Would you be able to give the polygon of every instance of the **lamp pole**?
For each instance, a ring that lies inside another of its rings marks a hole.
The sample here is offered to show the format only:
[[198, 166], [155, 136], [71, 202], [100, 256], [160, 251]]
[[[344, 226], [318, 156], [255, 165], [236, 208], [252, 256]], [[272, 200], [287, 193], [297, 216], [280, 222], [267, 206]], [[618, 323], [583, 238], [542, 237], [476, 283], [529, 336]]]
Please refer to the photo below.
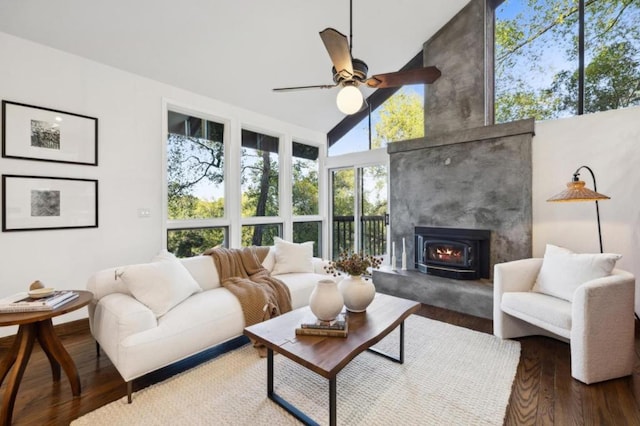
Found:
[[[591, 168], [585, 165], [583, 165], [576, 170], [573, 175], [573, 181], [575, 182], [579, 181], [580, 170], [584, 168], [588, 170], [593, 180], [594, 187], [594, 191], [597, 192], [597, 188], [596, 179], [594, 174]], [[600, 252], [603, 253], [603, 247], [601, 231], [598, 200], [595, 200], [597, 219], [598, 232], [599, 240]]]

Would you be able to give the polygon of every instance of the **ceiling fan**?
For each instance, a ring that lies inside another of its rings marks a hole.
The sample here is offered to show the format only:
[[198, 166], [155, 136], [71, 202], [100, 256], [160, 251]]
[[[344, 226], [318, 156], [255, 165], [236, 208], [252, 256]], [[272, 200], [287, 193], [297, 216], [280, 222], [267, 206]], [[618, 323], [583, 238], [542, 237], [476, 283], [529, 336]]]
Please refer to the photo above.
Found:
[[368, 67], [364, 61], [352, 57], [351, 53], [352, 47], [352, 0], [350, 0], [350, 32], [349, 39], [343, 34], [332, 28], [327, 28], [319, 33], [333, 64], [332, 71], [334, 84], [316, 85], [274, 88], [273, 91], [279, 92], [309, 89], [330, 89], [341, 85], [341, 89], [336, 99], [338, 108], [345, 114], [354, 114], [362, 109], [366, 104], [362, 94], [358, 87], [362, 84], [372, 88], [377, 88], [397, 87], [409, 84], [431, 84], [440, 77], [441, 73], [437, 67], [433, 66], [374, 75], [367, 77]]

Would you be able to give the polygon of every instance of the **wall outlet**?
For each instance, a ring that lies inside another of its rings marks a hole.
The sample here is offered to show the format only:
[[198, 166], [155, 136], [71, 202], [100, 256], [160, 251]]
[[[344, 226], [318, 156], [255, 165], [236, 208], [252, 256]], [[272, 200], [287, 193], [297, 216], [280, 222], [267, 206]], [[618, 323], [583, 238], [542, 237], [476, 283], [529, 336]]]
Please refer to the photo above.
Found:
[[138, 217], [141, 218], [149, 218], [151, 215], [151, 210], [148, 208], [139, 208], [138, 211]]

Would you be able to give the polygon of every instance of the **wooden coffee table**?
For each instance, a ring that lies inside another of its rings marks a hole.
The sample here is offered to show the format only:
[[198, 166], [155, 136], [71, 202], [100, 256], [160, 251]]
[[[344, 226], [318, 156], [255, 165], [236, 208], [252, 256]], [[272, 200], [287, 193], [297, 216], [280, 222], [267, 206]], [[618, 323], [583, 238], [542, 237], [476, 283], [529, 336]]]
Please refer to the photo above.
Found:
[[[383, 294], [377, 293], [373, 302], [364, 313], [349, 313], [348, 318], [349, 326], [348, 337], [296, 336], [295, 329], [302, 321], [312, 315], [308, 307], [301, 308], [261, 323], [245, 328], [244, 334], [267, 347], [267, 396], [303, 423], [313, 425], [317, 423], [274, 392], [274, 370], [273, 355], [275, 351], [329, 380], [329, 409], [330, 425], [336, 425], [336, 376], [352, 359], [365, 350], [370, 350], [395, 362], [404, 363], [404, 320], [410, 315], [418, 311], [421, 305], [417, 302]], [[398, 357], [370, 348], [400, 325], [400, 340]]]
[[69, 380], [73, 396], [80, 396], [81, 390], [80, 378], [73, 360], [63, 346], [55, 332], [52, 322], [52, 318], [81, 308], [89, 304], [93, 296], [91, 292], [85, 291], [73, 290], [78, 293], [79, 297], [51, 311], [45, 311], [10, 313], [0, 313], [0, 326], [20, 325], [12, 347], [0, 364], [0, 385], [9, 373], [8, 381], [2, 402], [2, 407], [0, 411], [0, 425], [10, 425], [15, 400], [22, 377], [26, 369], [35, 340], [39, 342], [50, 363], [54, 381], [60, 381], [60, 366], [64, 370]]

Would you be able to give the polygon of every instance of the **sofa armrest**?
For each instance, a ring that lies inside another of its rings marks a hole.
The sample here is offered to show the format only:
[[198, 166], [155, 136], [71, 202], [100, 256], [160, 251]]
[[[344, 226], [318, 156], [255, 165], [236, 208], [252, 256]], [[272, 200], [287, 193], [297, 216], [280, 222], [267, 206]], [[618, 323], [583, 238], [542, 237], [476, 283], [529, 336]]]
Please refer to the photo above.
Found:
[[634, 306], [635, 280], [633, 275], [625, 271], [615, 270], [611, 275], [586, 282], [574, 291], [572, 306], [572, 341], [574, 334], [579, 335], [586, 339], [605, 338], [619, 332], [628, 333], [633, 340], [634, 326]]
[[132, 296], [128, 288], [120, 276], [125, 267], [116, 267], [114, 268], [110, 268], [97, 272], [90, 277], [85, 288], [93, 293], [93, 300], [98, 301], [109, 294], [118, 293], [126, 294]]
[[[92, 303], [90, 311], [90, 323], [92, 335], [100, 344], [111, 359], [118, 356], [118, 345], [129, 336], [157, 327], [158, 323], [155, 314], [146, 306], [131, 296], [120, 293], [113, 293], [102, 298], [98, 304]], [[115, 359], [114, 364], [118, 365]]]
[[507, 338], [520, 336], [529, 334], [526, 325], [504, 313], [501, 308], [502, 297], [505, 292], [527, 292], [531, 290], [542, 265], [542, 258], [528, 258], [497, 264], [494, 265], [493, 300], [493, 327], [495, 335], [502, 338]]
[[613, 270], [612, 275], [587, 282], [576, 289], [573, 295], [572, 312], [571, 347], [572, 355], [577, 361], [572, 363], [572, 375], [587, 384], [630, 374], [633, 368], [635, 356], [634, 347], [634, 330], [635, 326], [634, 311], [635, 277], [629, 272], [618, 270]]
[[542, 265], [543, 258], [530, 258], [496, 264], [494, 267], [494, 294], [501, 294], [505, 292], [519, 292], [530, 291], [535, 283], [538, 274]]
[[627, 315], [633, 319], [634, 310], [635, 277], [630, 273], [616, 268], [611, 275], [586, 282], [576, 289], [573, 296], [572, 309], [572, 319], [588, 323], [594, 321], [600, 325], [608, 321], [616, 321], [622, 315]]

